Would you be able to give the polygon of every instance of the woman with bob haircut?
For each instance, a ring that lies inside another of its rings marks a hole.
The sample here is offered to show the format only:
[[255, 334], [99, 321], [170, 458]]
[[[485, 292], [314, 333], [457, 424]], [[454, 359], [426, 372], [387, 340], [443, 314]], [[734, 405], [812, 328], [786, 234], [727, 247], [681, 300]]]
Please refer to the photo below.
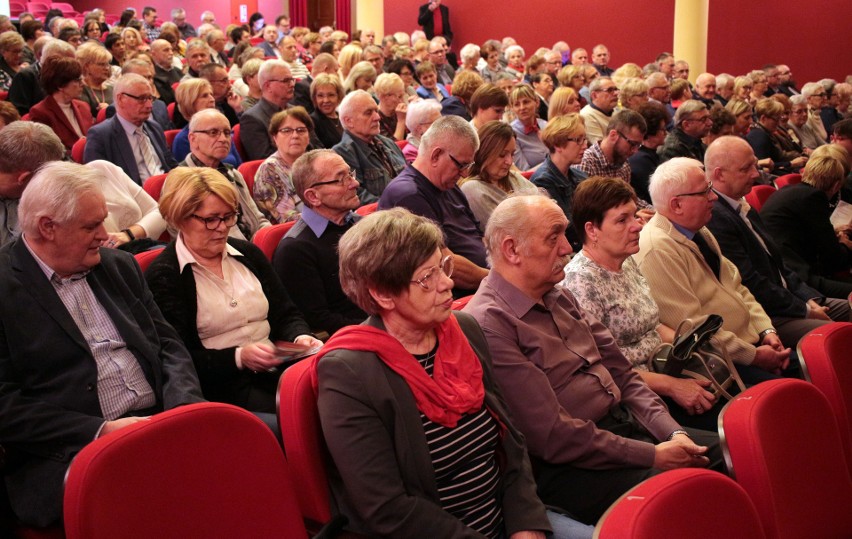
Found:
[[[215, 108], [215, 101], [211, 84], [206, 79], [192, 78], [180, 83], [175, 91], [176, 109], [186, 121], [186, 126], [176, 135], [172, 145], [172, 153], [176, 160], [183, 161], [190, 152], [189, 135], [189, 122], [194, 114], [201, 110]], [[221, 162], [237, 167], [242, 164], [242, 160], [232, 139], [229, 153]]]

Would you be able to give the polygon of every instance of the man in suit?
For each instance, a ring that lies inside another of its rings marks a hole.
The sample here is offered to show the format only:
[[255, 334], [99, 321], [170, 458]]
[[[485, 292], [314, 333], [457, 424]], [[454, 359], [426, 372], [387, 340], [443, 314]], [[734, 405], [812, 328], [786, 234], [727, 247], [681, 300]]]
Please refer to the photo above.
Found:
[[768, 314], [782, 342], [795, 343], [808, 332], [833, 320], [849, 321], [850, 308], [847, 300], [828, 298], [802, 281], [797, 274], [785, 265], [780, 250], [764, 227], [759, 215], [743, 198], [749, 191], [760, 174], [757, 167], [757, 160], [750, 145], [741, 138], [729, 136], [717, 139], [708, 148], [705, 157], [705, 173], [718, 197], [713, 206], [712, 218], [707, 225], [719, 244], [722, 254], [737, 266], [744, 284]]
[[288, 106], [288, 102], [293, 98], [295, 81], [287, 64], [280, 60], [271, 60], [264, 62], [258, 73], [258, 81], [261, 87], [262, 96], [258, 102], [240, 117], [240, 138], [249, 160], [265, 159], [277, 151], [268, 133], [268, 126], [273, 115]]
[[157, 39], [151, 45], [151, 56], [153, 60], [155, 70], [154, 83], [161, 98], [167, 105], [175, 101], [175, 94], [173, 89], [173, 85], [181, 80], [183, 76], [182, 72], [177, 68], [173, 66], [173, 52], [171, 44], [167, 41], [163, 39]]
[[310, 87], [315, 77], [322, 73], [336, 74], [339, 68], [339, 64], [334, 56], [328, 53], [321, 53], [313, 60], [311, 75], [297, 82], [294, 91], [294, 95], [289, 104], [292, 106], [302, 106], [311, 114], [314, 110], [314, 106], [310, 94]]
[[166, 144], [163, 130], [158, 123], [150, 119], [154, 98], [151, 85], [144, 77], [134, 74], [126, 74], [119, 78], [114, 88], [115, 116], [91, 128], [87, 134], [87, 141], [84, 156], [85, 162], [101, 159], [109, 161], [119, 166], [136, 182], [141, 185], [149, 177], [167, 172], [178, 165]]
[[441, 4], [441, 0], [431, 0], [427, 3], [420, 6], [417, 23], [422, 27], [427, 39], [430, 40], [436, 36], [445, 36], [451, 43], [453, 35], [450, 24], [448, 8]]
[[97, 173], [81, 165], [56, 162], [36, 174], [21, 198], [20, 209], [23, 236], [0, 249], [0, 325], [0, 436], [8, 455], [4, 478], [11, 505], [18, 518], [27, 525], [48, 526], [61, 520], [63, 478], [71, 458], [90, 442], [146, 418], [152, 414], [184, 404], [204, 401], [189, 353], [157, 307], [141, 273], [130, 254], [101, 247], [109, 237], [103, 225], [107, 209]]
[[455, 75], [455, 71], [452, 66], [448, 63], [446, 54], [448, 49], [442, 36], [437, 36], [431, 40], [429, 47], [429, 60], [434, 64], [438, 77], [438, 82], [444, 85], [452, 84]]

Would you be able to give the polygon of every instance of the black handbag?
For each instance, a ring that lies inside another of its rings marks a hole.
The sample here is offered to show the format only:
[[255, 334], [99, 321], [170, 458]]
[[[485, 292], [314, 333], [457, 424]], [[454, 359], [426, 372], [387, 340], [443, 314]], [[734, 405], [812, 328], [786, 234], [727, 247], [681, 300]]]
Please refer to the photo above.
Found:
[[709, 381], [712, 385], [707, 389], [718, 398], [724, 397], [731, 401], [733, 388], [738, 387], [740, 392], [745, 390], [745, 386], [740, 377], [724, 346], [715, 337], [716, 332], [722, 327], [723, 319], [720, 315], [713, 314], [695, 319], [686, 319], [678, 326], [673, 344], [661, 344], [655, 353], [652, 361], [653, 371], [679, 378], [690, 378]]

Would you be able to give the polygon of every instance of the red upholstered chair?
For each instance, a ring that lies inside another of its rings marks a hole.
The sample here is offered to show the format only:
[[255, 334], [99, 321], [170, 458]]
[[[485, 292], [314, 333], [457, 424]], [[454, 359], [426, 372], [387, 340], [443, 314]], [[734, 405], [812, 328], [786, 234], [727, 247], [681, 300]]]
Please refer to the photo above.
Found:
[[161, 254], [163, 248], [157, 248], [159, 249], [154, 249], [135, 254], [134, 256], [142, 271], [145, 272], [150, 264]]
[[143, 184], [143, 188], [154, 200], [159, 201], [161, 193], [167, 174], [161, 174], [159, 175], [152, 176], [145, 180]]
[[284, 537], [307, 538], [288, 465], [277, 439], [267, 426], [250, 412], [230, 405], [210, 402], [184, 406], [155, 415], [148, 421], [136, 423], [90, 443], [72, 461], [66, 479], [64, 499], [65, 528], [68, 539], [92, 539], [124, 537]]
[[847, 462], [852, 472], [852, 364], [848, 361], [852, 347], [852, 323], [837, 322], [823, 326], [810, 332], [799, 341], [797, 350], [805, 379], [818, 387], [827, 398], [838, 421], [846, 452]]
[[233, 141], [240, 156], [243, 161], [248, 161], [248, 157], [245, 149], [242, 143], [240, 135], [240, 124], [238, 123], [232, 127], [232, 133]]
[[705, 469], [686, 468], [669, 471], [646, 480], [627, 492], [608, 509], [597, 523], [595, 537], [601, 539], [652, 539], [668, 537], [689, 537], [693, 539], [714, 539], [719, 538], [760, 539], [765, 537], [756, 508], [742, 487], [723, 474]]
[[175, 91], [176, 91], [179, 85], [180, 85], [180, 81], [179, 81], [172, 84], [172, 90]]
[[172, 102], [167, 105], [167, 111], [169, 119], [173, 122], [174, 121], [176, 102]]
[[474, 296], [470, 294], [470, 296], [463, 297], [453, 301], [452, 306], [452, 310], [461, 311]]
[[7, 99], [8, 95], [8, 91], [0, 91], [0, 101], [4, 101]]
[[256, 46], [263, 42], [265, 38], [261, 37], [254, 37], [250, 38], [250, 43], [252, 46]]
[[164, 133], [167, 147], [171, 149], [175, 138], [182, 131], [179, 129], [172, 130], [166, 130]]
[[767, 537], [782, 539], [813, 537], [838, 539], [852, 537], [852, 485], [837, 421], [827, 399], [815, 385], [797, 379], [780, 379], [761, 383], [746, 390], [724, 407], [719, 418], [720, 437], [728, 468], [755, 504]]
[[263, 251], [269, 261], [271, 262], [276, 248], [284, 236], [299, 220], [296, 220], [261, 228], [257, 231], [252, 238], [252, 242]]
[[796, 184], [801, 182], [802, 178], [801, 174], [789, 174], [778, 177], [775, 181], [775, 186], [779, 189], [787, 185], [791, 185]]
[[748, 194], [745, 195], [746, 200], [752, 208], [759, 212], [765, 202], [776, 190], [775, 188], [769, 185], [755, 185]]
[[72, 147], [71, 152], [71, 156], [73, 161], [79, 164], [84, 164], [84, 154], [86, 141], [86, 137], [82, 137], [76, 141]]
[[408, 143], [407, 140], [396, 140], [395, 142], [398, 147], [398, 148], [402, 150], [407, 144]]
[[106, 114], [107, 108], [103, 108], [98, 111], [95, 122], [95, 124], [98, 124], [102, 122], [106, 119]]
[[378, 206], [378, 202], [362, 205], [354, 211], [358, 214], [362, 216], [366, 216], [376, 211]]
[[526, 171], [522, 171], [521, 174], [523, 177], [529, 180], [533, 174], [534, 172], [534, 170], [530, 170]]
[[253, 189], [255, 176], [259, 167], [265, 160], [255, 160], [244, 162], [238, 167], [238, 171], [242, 174], [248, 188], [250, 194], [253, 194]]

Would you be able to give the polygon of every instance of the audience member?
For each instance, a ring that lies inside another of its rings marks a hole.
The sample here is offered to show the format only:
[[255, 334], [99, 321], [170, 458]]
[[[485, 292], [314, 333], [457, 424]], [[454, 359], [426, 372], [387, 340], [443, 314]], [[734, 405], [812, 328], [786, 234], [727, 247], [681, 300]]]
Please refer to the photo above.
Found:
[[773, 99], [761, 98], [757, 103], [754, 110], [756, 119], [745, 138], [759, 160], [769, 159], [773, 163], [771, 174], [780, 175], [797, 172], [807, 163], [807, 157], [798, 152], [793, 151], [789, 152], [782, 149], [778, 138], [775, 132], [781, 123], [781, 117], [785, 110], [781, 103]]
[[66, 153], [70, 155], [71, 148], [80, 138], [85, 136], [94, 121], [88, 104], [80, 99], [84, 87], [80, 65], [76, 59], [58, 56], [49, 58], [42, 66], [40, 74], [41, 85], [47, 95], [44, 100], [34, 105], [29, 112], [31, 120], [47, 125], [55, 132], [66, 147]]
[[344, 92], [342, 84], [336, 74], [321, 73], [316, 76], [310, 87], [310, 95], [314, 110], [311, 114], [315, 130], [315, 134], [324, 148], [330, 149], [341, 141], [344, 130], [338, 112], [338, 106], [344, 98]]
[[89, 104], [91, 116], [96, 117], [99, 111], [108, 107], [113, 101], [113, 88], [110, 82], [112, 75], [110, 64], [112, 58], [109, 52], [98, 42], [84, 43], [76, 52], [76, 58], [81, 67], [83, 79], [83, 91], [79, 99]]
[[208, 81], [212, 87], [215, 106], [228, 120], [231, 127], [237, 125], [243, 112], [242, 99], [237, 93], [232, 90], [228, 77], [227, 71], [224, 66], [215, 63], [211, 63], [202, 67], [199, 73], [199, 78]]
[[510, 123], [516, 134], [516, 150], [514, 156], [514, 166], [523, 171], [533, 169], [542, 163], [547, 155], [547, 149], [540, 137], [540, 131], [547, 125], [547, 121], [538, 117], [538, 97], [532, 87], [526, 84], [521, 84], [513, 89], [511, 95], [511, 105], [516, 119]]
[[[406, 138], [407, 143], [402, 149], [403, 155], [407, 164], [413, 163], [418, 154], [420, 144], [420, 140], [422, 136], [436, 120], [442, 116], [442, 109], [441, 105], [433, 100], [421, 100], [411, 104], [407, 109], [405, 121], [407, 128], [409, 132]], [[506, 93], [499, 92], [504, 98]]]
[[688, 157], [702, 162], [706, 148], [701, 139], [707, 135], [712, 124], [710, 113], [702, 102], [695, 100], [687, 100], [678, 108], [674, 118], [675, 127], [667, 136], [663, 144], [658, 150], [662, 162], [667, 161], [675, 157]]
[[[177, 161], [183, 161], [190, 152], [189, 135], [189, 123], [193, 115], [200, 110], [209, 109], [215, 109], [215, 100], [211, 83], [202, 78], [188, 80], [180, 84], [176, 93], [176, 102], [178, 111], [186, 121], [186, 125], [174, 138], [171, 150], [174, 157]], [[229, 154], [223, 160], [222, 162], [237, 168], [242, 162], [235, 145], [232, 140]]]
[[293, 98], [294, 93], [293, 87], [295, 80], [286, 64], [279, 60], [268, 60], [263, 64], [258, 72], [258, 81], [260, 85], [262, 97], [252, 108], [243, 113], [240, 119], [240, 135], [244, 149], [249, 160], [265, 159], [276, 151], [268, 132], [268, 126], [272, 116], [277, 112], [286, 108], [289, 101]]
[[651, 175], [660, 163], [660, 157], [657, 151], [664, 141], [667, 135], [666, 126], [670, 120], [669, 112], [661, 103], [649, 101], [650, 102], [640, 105], [637, 111], [644, 119], [647, 128], [641, 145], [634, 154], [628, 157], [628, 164], [630, 168], [630, 183], [639, 199], [645, 202], [650, 202], [648, 187]]
[[470, 111], [472, 116], [471, 125], [477, 130], [489, 122], [502, 120], [507, 108], [509, 105], [509, 97], [506, 92], [494, 85], [486, 83], [475, 91], [470, 100]]
[[171, 19], [176, 25], [180, 31], [183, 39], [188, 40], [193, 37], [196, 37], [196, 32], [194, 27], [186, 21], [186, 11], [182, 8], [173, 8], [171, 11]]
[[607, 47], [603, 44], [599, 44], [594, 47], [592, 52], [593, 64], [592, 64], [602, 77], [611, 77], [615, 71], [608, 66], [610, 59], [610, 54]]
[[580, 113], [585, 122], [586, 135], [590, 145], [600, 141], [604, 136], [614, 110], [618, 102], [619, 92], [613, 81], [607, 77], [598, 77], [590, 82], [589, 89], [591, 98], [590, 103], [583, 108]]
[[9, 88], [8, 100], [14, 104], [21, 115], [27, 114], [32, 106], [44, 99], [45, 93], [40, 83], [40, 72], [43, 64], [49, 57], [60, 56], [70, 58], [75, 58], [75, 49], [67, 43], [56, 39], [44, 38], [45, 42], [38, 61], [34, 64], [18, 71], [15, 75]]
[[618, 177], [627, 183], [631, 181], [628, 158], [635, 154], [642, 144], [647, 128], [644, 118], [639, 113], [629, 109], [624, 109], [614, 114], [607, 125], [604, 138], [589, 147], [583, 154], [581, 162], [577, 167], [588, 176]]
[[187, 70], [182, 80], [187, 80], [193, 78], [197, 78], [202, 67], [211, 62], [210, 50], [203, 40], [200, 38], [195, 40], [191, 40], [187, 45], [185, 54]]
[[179, 69], [173, 66], [174, 53], [171, 45], [167, 40], [159, 39], [152, 42], [151, 47], [151, 56], [153, 60], [155, 71], [154, 83], [161, 98], [167, 104], [171, 103], [175, 101], [175, 92], [172, 85], [180, 82], [183, 77], [183, 75]]

